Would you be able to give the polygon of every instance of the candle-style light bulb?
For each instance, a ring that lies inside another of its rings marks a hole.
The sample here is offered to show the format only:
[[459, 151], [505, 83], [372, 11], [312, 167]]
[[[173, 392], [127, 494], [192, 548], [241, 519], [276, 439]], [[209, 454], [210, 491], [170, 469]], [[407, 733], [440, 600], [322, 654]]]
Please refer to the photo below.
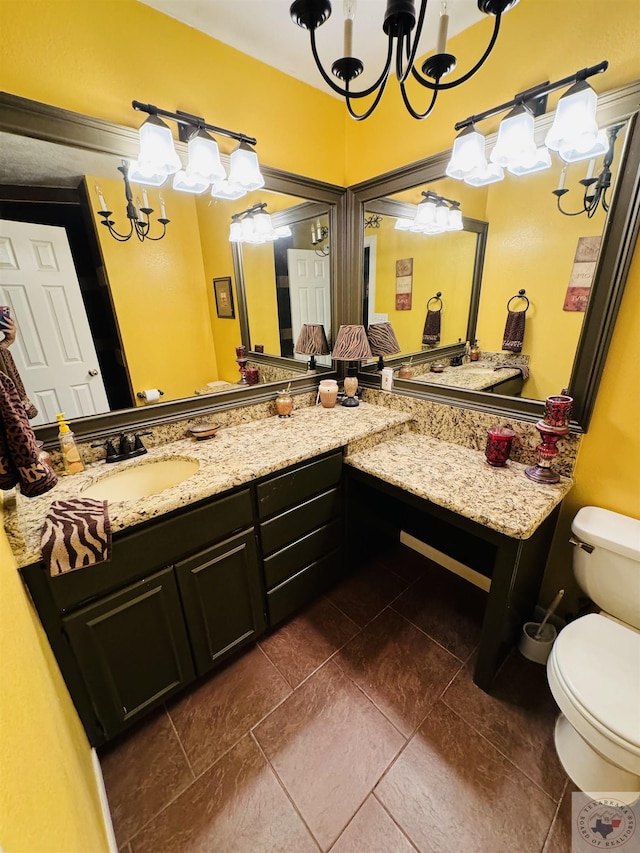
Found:
[[446, 52], [446, 43], [448, 30], [449, 16], [447, 13], [447, 0], [442, 0], [441, 7], [441, 12], [439, 22], [439, 28], [437, 41], [436, 54], [442, 54]]
[[593, 176], [594, 173], [596, 160], [594, 159], [589, 160], [587, 172], [585, 180], [590, 180]]
[[312, 244], [314, 244], [318, 241], [316, 241], [316, 236], [315, 227], [312, 222], [311, 229], [311, 240]]
[[343, 6], [344, 20], [344, 57], [351, 57], [353, 52], [352, 44], [353, 36], [353, 21], [355, 17], [356, 5], [356, 0], [344, 0]]
[[561, 190], [564, 189], [565, 184], [566, 172], [566, 165], [562, 170], [560, 176], [558, 185], [557, 190]]
[[161, 217], [162, 219], [166, 219], [166, 213], [163, 194], [159, 196], [160, 205]]
[[143, 200], [143, 204], [144, 208], [149, 208], [148, 197], [146, 189], [142, 189]]
[[96, 194], [97, 193], [101, 211], [107, 211], [108, 209], [100, 187], [96, 183], [95, 185]]
[[144, 217], [142, 211], [142, 203], [139, 197], [136, 197], [136, 203], [138, 220], [140, 223], [144, 223]]

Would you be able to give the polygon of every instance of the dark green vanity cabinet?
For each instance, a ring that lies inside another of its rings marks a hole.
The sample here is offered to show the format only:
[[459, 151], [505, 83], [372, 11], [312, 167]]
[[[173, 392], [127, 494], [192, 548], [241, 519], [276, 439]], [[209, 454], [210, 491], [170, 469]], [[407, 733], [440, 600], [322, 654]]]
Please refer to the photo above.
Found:
[[115, 534], [110, 562], [51, 578], [41, 563], [20, 569], [91, 744], [100, 745], [208, 671], [325, 589], [342, 572], [343, 540], [342, 501], [342, 455], [340, 451], [297, 465], [250, 485]]
[[108, 740], [244, 644], [265, 631], [264, 586], [256, 546], [252, 491], [246, 488], [149, 523], [140, 528], [114, 536], [111, 561], [51, 579], [41, 563], [21, 570], [90, 741], [96, 745]]
[[343, 571], [342, 475], [342, 453], [338, 452], [298, 467], [257, 485], [256, 489], [260, 539], [263, 554], [269, 624], [274, 626], [335, 581]]

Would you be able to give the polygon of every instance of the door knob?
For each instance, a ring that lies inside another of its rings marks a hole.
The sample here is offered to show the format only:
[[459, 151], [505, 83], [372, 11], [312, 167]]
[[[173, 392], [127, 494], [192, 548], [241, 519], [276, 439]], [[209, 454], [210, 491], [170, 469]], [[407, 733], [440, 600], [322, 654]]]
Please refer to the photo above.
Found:
[[89, 376], [94, 377], [98, 375], [99, 373], [100, 372], [96, 369], [90, 369], [88, 372]]

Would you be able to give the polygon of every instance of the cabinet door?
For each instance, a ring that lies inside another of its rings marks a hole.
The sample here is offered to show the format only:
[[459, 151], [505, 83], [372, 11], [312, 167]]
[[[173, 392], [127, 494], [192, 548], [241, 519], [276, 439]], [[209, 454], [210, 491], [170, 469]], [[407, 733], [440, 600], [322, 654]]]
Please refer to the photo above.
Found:
[[84, 677], [98, 716], [109, 738], [149, 709], [180, 689], [194, 678], [193, 665], [173, 569], [166, 568], [143, 580], [65, 617], [63, 626]]
[[264, 595], [253, 530], [231, 538], [176, 564], [177, 577], [198, 674], [208, 671], [222, 658], [227, 656], [235, 649], [251, 641], [265, 629]]

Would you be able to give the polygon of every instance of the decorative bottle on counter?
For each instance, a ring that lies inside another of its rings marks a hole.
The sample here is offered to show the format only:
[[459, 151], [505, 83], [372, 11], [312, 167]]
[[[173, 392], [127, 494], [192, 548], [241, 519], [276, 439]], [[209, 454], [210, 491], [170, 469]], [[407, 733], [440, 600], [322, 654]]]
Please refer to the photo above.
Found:
[[56, 416], [59, 426], [59, 441], [65, 470], [70, 474], [78, 473], [84, 470], [84, 465], [77, 447], [73, 433], [64, 419], [64, 413], [60, 413]]
[[471, 362], [479, 361], [481, 352], [477, 339], [476, 341], [475, 339], [469, 351], [469, 357]]
[[291, 416], [293, 409], [293, 399], [288, 390], [277, 391], [276, 402], [276, 409], [279, 417], [283, 418]]

